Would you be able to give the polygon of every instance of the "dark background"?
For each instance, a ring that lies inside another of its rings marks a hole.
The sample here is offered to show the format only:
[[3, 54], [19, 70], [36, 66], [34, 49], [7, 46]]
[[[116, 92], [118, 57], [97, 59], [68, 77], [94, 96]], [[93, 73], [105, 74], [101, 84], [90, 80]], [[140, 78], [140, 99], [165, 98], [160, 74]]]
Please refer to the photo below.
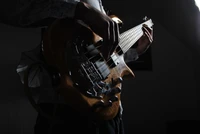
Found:
[[[198, 10], [195, 6], [193, 0], [114, 0], [104, 0], [103, 3], [106, 8], [109, 8], [119, 16], [123, 20], [124, 24], [122, 31], [127, 29], [135, 25], [146, 15], [153, 19], [154, 23], [154, 41], [148, 55], [152, 61], [144, 66], [150, 65], [151, 69], [141, 70], [133, 69], [136, 76], [135, 79], [123, 81], [122, 103], [124, 107], [124, 122], [126, 134], [169, 134], [186, 132], [194, 134], [199, 132], [200, 119], [199, 110], [200, 82], [200, 62], [199, 58], [200, 48], [200, 32], [199, 28], [200, 20], [200, 14]], [[16, 28], [1, 24], [0, 27], [0, 42], [1, 46], [0, 57], [1, 61], [0, 72], [1, 87], [0, 98], [0, 104], [1, 108], [0, 113], [0, 134], [32, 134], [34, 122], [37, 114], [28, 101], [23, 91], [23, 87], [20, 82], [19, 77], [16, 73], [16, 67], [19, 61], [22, 52], [33, 48], [40, 42], [40, 29], [26, 29]], [[134, 63], [130, 66], [134, 68]]]

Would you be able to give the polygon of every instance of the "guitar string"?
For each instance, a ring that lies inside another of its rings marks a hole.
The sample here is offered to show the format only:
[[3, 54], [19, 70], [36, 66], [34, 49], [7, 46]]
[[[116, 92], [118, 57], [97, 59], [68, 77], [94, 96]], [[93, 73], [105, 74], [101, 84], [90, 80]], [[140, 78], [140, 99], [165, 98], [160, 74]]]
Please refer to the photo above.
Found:
[[153, 23], [152, 23], [151, 19], [147, 21], [140, 24], [139, 25], [132, 28], [121, 34], [122, 39], [120, 40], [121, 42], [125, 41], [126, 38], [123, 37], [126, 36], [126, 33], [132, 33], [133, 30], [139, 28], [139, 30], [142, 26], [143, 25], [145, 24], [149, 26], [149, 27], [152, 26]]
[[[123, 44], [123, 42], [127, 40], [128, 36], [127, 38], [127, 34], [130, 36], [130, 35], [133, 36], [131, 35], [137, 33], [133, 31], [135, 30], [136, 31], [141, 29], [142, 25], [146, 23], [148, 25], [150, 25], [149, 21], [147, 21], [141, 24], [126, 31], [122, 33], [121, 32], [119, 39], [120, 37], [120, 42], [118, 44], [120, 43]], [[101, 46], [98, 46], [93, 49], [85, 53], [86, 54], [90, 52], [99, 47]], [[126, 42], [125, 45], [127, 44]], [[128, 38], [130, 39], [132, 38]]]
[[[126, 42], [131, 42], [129, 41], [133, 39], [128, 37], [131, 37], [135, 34], [136, 34], [139, 29], [140, 31], [140, 27], [139, 27], [136, 29], [131, 29], [121, 34], [120, 35], [120, 40], [118, 44], [119, 45], [115, 47], [117, 47], [120, 46], [122, 50], [123, 48], [126, 52], [132, 45], [131, 46], [126, 44], [129, 44]], [[83, 54], [87, 55], [86, 54], [91, 52], [92, 51], [97, 48], [97, 49], [102, 46], [98, 46], [93, 49]], [[136, 38], [134, 38], [132, 42], [136, 42], [136, 40], [139, 40]], [[91, 57], [90, 56], [89, 60], [95, 57], [97, 55], [95, 55]], [[125, 47], [129, 47], [127, 48], [125, 50]], [[135, 30], [135, 32], [133, 31]], [[135, 43], [131, 43], [133, 44]]]
[[[119, 58], [118, 56], [108, 67], [111, 67]], [[122, 50], [123, 49], [120, 50], [116, 52], [117, 54], [121, 52]], [[109, 58], [108, 61], [106, 61], [107, 64], [108, 62], [109, 61], [113, 58]], [[106, 71], [106, 70], [105, 68], [102, 72], [102, 73]], [[138, 36], [142, 35], [140, 34], [136, 35]], [[101, 67], [98, 68], [100, 68], [104, 66], [103, 64]]]
[[[127, 32], [127, 31], [121, 34], [120, 36], [120, 40], [118, 44], [118, 47], [120, 43], [121, 45], [120, 46], [123, 50], [126, 46], [127, 48], [127, 43], [130, 39], [131, 40], [133, 38], [129, 38], [128, 41], [127, 40], [128, 37], [129, 36], [132, 36], [134, 34], [139, 33], [136, 31], [141, 30], [139, 28], [137, 29], [133, 29], [132, 31], [132, 29]], [[101, 46], [98, 46], [93, 49], [83, 54], [85, 54], [85, 55], [90, 52], [99, 47]], [[124, 40], [126, 41], [125, 43], [124, 43], [123, 39]], [[134, 30], [137, 32], [132, 32]], [[127, 37], [127, 33], [128, 35]], [[93, 58], [92, 56], [91, 58]]]
[[[142, 25], [146, 22], [143, 23], [126, 31], [121, 34], [120, 35], [120, 42], [117, 44], [121, 44], [120, 48], [121, 47], [124, 48], [125, 45], [125, 48], [127, 45], [128, 44], [123, 42], [125, 41], [127, 42], [127, 40], [128, 36], [130, 36], [131, 34], [131, 36], [137, 32], [134, 32], [134, 29], [136, 31], [141, 30], [141, 26], [142, 28], [141, 24]], [[98, 46], [93, 49], [85, 53], [86, 54], [90, 52], [99, 47], [101, 46]], [[148, 25], [150, 25], [151, 24], [151, 22], [150, 24], [148, 20], [146, 23]], [[133, 38], [129, 38], [129, 40], [131, 39]], [[122, 45], [124, 44], [124, 45], [123, 47]], [[127, 51], [129, 49], [128, 47]], [[127, 33], [128, 35], [127, 37]]]
[[[135, 42], [139, 39], [137, 38], [140, 33], [142, 32], [141, 29], [140, 30], [139, 28], [135, 30], [134, 33], [132, 33], [128, 35], [127, 34], [126, 40], [122, 42], [120, 40], [119, 44], [122, 44], [120, 46], [124, 51], [125, 53], [134, 43], [132, 42]], [[137, 37], [133, 39], [130, 37], [135, 36]], [[131, 44], [129, 42], [133, 43], [131, 45], [127, 45], [128, 43]]]
[[[121, 50], [126, 47], [126, 42], [122, 44], [121, 45], [120, 47], [122, 48], [118, 51], [114, 53], [119, 53], [124, 50]], [[138, 29], [137, 32], [133, 33], [136, 35], [136, 39], [138, 36], [141, 36], [142, 30], [140, 29]], [[111, 67], [114, 63], [114, 62], [118, 60], [120, 58], [116, 58], [113, 63], [108, 66], [109, 67]], [[106, 62], [107, 63], [113, 58], [109, 58]], [[99, 69], [105, 66], [105, 64], [104, 64], [100, 66]], [[105, 69], [100, 73], [104, 73], [105, 72], [107, 68]], [[130, 47], [135, 44], [131, 44], [133, 45], [129, 45]], [[101, 58], [98, 60], [96, 61], [99, 61], [101, 60]], [[90, 73], [89, 76], [91, 76]], [[132, 41], [133, 42], [136, 40]], [[94, 80], [96, 80], [95, 78]], [[119, 45], [118, 46], [119, 48]], [[128, 49], [127, 48], [127, 50], [128, 50]]]
[[[124, 50], [121, 50], [128, 46], [128, 48], [126, 48], [124, 53], [131, 47], [135, 44], [133, 42], [139, 39], [140, 38], [136, 38], [139, 36], [139, 37], [143, 35], [142, 33], [143, 33], [142, 29], [141, 29], [143, 24], [150, 25], [151, 25], [150, 20], [147, 21], [135, 27], [128, 30], [128, 32], [127, 31], [121, 34], [120, 37], [121, 38], [125, 36], [126, 36], [125, 39], [126, 37], [127, 39], [126, 33], [127, 35], [129, 31], [131, 33], [133, 33], [131, 35], [135, 34], [136, 36], [137, 37], [133, 39], [137, 39], [133, 41], [132, 40], [131, 45], [127, 45], [128, 42], [126, 41], [125, 43], [120, 41], [118, 45], [119, 46], [122, 48], [117, 52], [115, 53], [119, 53]], [[106, 60], [107, 64], [108, 62], [109, 61], [113, 58], [109, 58], [107, 62]], [[135, 32], [131, 32], [134, 31], [135, 30]], [[131, 39], [130, 37], [129, 39]]]
[[[134, 31], [140, 30], [141, 26], [142, 25], [138, 25], [138, 26], [131, 29], [125, 32], [120, 35], [120, 43], [122, 44], [126, 41], [128, 37], [127, 36], [128, 33], [130, 37], [130, 33], [131, 35], [136, 33], [133, 31], [136, 30]], [[130, 38], [129, 37], [129, 39], [130, 39]]]
[[[108, 67], [111, 67], [119, 58], [118, 57], [114, 60], [113, 61]], [[93, 77], [93, 80], [91, 81], [95, 82], [97, 79], [98, 81], [97, 77]], [[99, 69], [105, 67], [105, 64], [104, 64], [100, 66]], [[101, 73], [104, 73], [107, 69], [106, 67], [104, 70], [103, 69]], [[109, 59], [107, 59], [109, 60], [105, 62], [107, 63], [113, 58], [111, 58]], [[115, 53], [119, 53], [123, 50], [120, 50]], [[140, 34], [136, 35], [138, 36], [142, 35]], [[87, 75], [90, 76], [92, 76], [92, 74]], [[142, 33], [142, 32], [141, 31], [141, 33]], [[100, 59], [99, 58], [99, 60], [100, 60]], [[98, 60], [97, 59], [97, 61], [98, 61]]]
[[[133, 46], [136, 41], [143, 35], [143, 31], [141, 30], [142, 26], [145, 23], [143, 23], [139, 25], [130, 29], [125, 32], [121, 34], [120, 35], [120, 41], [117, 47], [119, 47], [120, 45], [121, 49], [117, 52], [114, 53], [120, 53], [124, 49], [126, 50], [122, 53], [124, 53], [129, 49], [130, 49], [131, 46]], [[127, 41], [127, 38], [135, 34], [136, 35], [136, 39], [135, 37], [132, 41], [130, 41], [131, 39], [130, 37]], [[120, 58], [116, 58], [113, 63], [108, 66], [109, 67], [110, 67]], [[113, 58], [109, 58], [106, 62], [107, 63]], [[104, 64], [100, 66], [99, 69], [105, 66], [105, 64]], [[103, 73], [107, 70], [105, 69], [100, 73]], [[130, 45], [127, 45], [128, 42], [132, 42], [128, 44], [132, 44]], [[98, 60], [96, 61], [99, 61], [101, 60], [101, 58]], [[125, 35], [130, 34], [127, 36]], [[135, 31], [135, 32], [132, 31], [136, 30]], [[122, 38], [123, 36], [125, 38]], [[90, 73], [89, 76], [91, 76]], [[130, 32], [131, 34], [128, 33]], [[100, 47], [99, 45], [98, 47]], [[96, 46], [95, 48], [97, 48]], [[95, 78], [94, 80], [96, 80]], [[122, 39], [122, 42], [121, 40]]]

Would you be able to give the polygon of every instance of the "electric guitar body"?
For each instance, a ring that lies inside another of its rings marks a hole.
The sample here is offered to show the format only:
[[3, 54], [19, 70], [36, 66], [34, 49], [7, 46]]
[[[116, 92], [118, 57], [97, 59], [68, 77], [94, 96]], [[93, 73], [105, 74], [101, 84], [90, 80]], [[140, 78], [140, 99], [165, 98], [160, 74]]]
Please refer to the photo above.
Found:
[[[63, 96], [67, 104], [72, 107], [81, 112], [81, 114], [93, 116], [94, 118], [108, 120], [114, 118], [117, 114], [119, 109], [120, 103], [120, 92], [115, 95], [118, 100], [113, 100], [106, 94], [112, 90], [110, 89], [117, 87], [121, 90], [121, 86], [120, 78], [124, 78], [125, 76], [134, 77], [134, 74], [124, 61], [124, 57], [123, 54], [131, 47], [127, 48], [126, 39], [122, 39], [126, 35], [121, 34], [121, 39], [123, 41], [117, 48], [107, 61], [104, 59], [100, 51], [102, 44], [102, 38], [96, 34], [86, 25], [80, 21], [71, 20], [67, 19], [58, 19], [51, 25], [47, 29], [44, 33], [43, 38], [43, 53], [46, 63], [53, 67], [57, 69], [60, 74], [60, 83], [57, 89], [59, 93]], [[133, 44], [135, 42], [130, 42]]]

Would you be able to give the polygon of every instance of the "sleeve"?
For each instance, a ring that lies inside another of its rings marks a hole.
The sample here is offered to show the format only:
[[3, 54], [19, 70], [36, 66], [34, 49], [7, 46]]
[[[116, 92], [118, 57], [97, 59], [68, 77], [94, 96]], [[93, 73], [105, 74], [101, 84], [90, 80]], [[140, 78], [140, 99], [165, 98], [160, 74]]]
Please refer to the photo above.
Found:
[[[63, 18], [67, 17], [71, 18], [73, 17], [75, 13], [75, 9], [78, 2], [80, 2], [80, 0], [17, 0], [19, 1], [14, 3], [15, 6], [11, 5], [7, 4], [5, 5], [4, 10], [2, 10], [1, 14], [3, 13], [5, 15], [1, 15], [1, 23], [2, 22], [6, 24], [15, 26], [20, 27], [40, 27], [45, 26], [45, 24], [47, 24], [42, 22], [45, 21], [49, 19]], [[6, 10], [6, 8], [9, 8], [9, 11]], [[11, 9], [10, 5], [11, 6], [13, 7]], [[1, 5], [2, 7], [4, 6], [2, 5]]]
[[124, 59], [126, 63], [132, 62], [137, 60], [139, 57], [139, 56], [135, 48], [130, 48], [124, 55]]
[[[24, 83], [24, 74], [28, 67], [33, 64], [39, 62], [37, 63], [41, 62], [41, 63], [43, 62], [40, 57], [41, 54], [40, 49], [41, 51], [40, 46], [39, 44], [37, 47], [29, 51], [22, 52], [21, 54], [21, 58], [19, 63], [16, 69], [16, 72], [19, 74], [21, 82], [22, 82], [23, 85]], [[36, 65], [32, 68], [31, 68], [28, 79], [28, 83], [29, 87], [33, 88], [40, 87], [41, 85], [41, 80], [43, 75], [42, 73], [44, 69], [42, 69], [42, 65], [41, 67], [38, 63], [38, 65]]]

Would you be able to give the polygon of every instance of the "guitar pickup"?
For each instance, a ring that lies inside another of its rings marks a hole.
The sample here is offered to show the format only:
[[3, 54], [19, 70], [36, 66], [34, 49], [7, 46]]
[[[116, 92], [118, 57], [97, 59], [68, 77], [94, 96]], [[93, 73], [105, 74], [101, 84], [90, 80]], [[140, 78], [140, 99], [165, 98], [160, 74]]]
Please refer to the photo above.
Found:
[[109, 65], [112, 67], [114, 67], [118, 65], [119, 64], [119, 60], [117, 55], [114, 53], [110, 56], [112, 60], [110, 60]]
[[97, 61], [96, 60], [95, 64], [98, 70], [103, 78], [103, 79], [107, 78], [107, 77], [110, 73], [110, 71], [107, 64], [106, 65], [105, 61], [99, 61], [101, 60]]

